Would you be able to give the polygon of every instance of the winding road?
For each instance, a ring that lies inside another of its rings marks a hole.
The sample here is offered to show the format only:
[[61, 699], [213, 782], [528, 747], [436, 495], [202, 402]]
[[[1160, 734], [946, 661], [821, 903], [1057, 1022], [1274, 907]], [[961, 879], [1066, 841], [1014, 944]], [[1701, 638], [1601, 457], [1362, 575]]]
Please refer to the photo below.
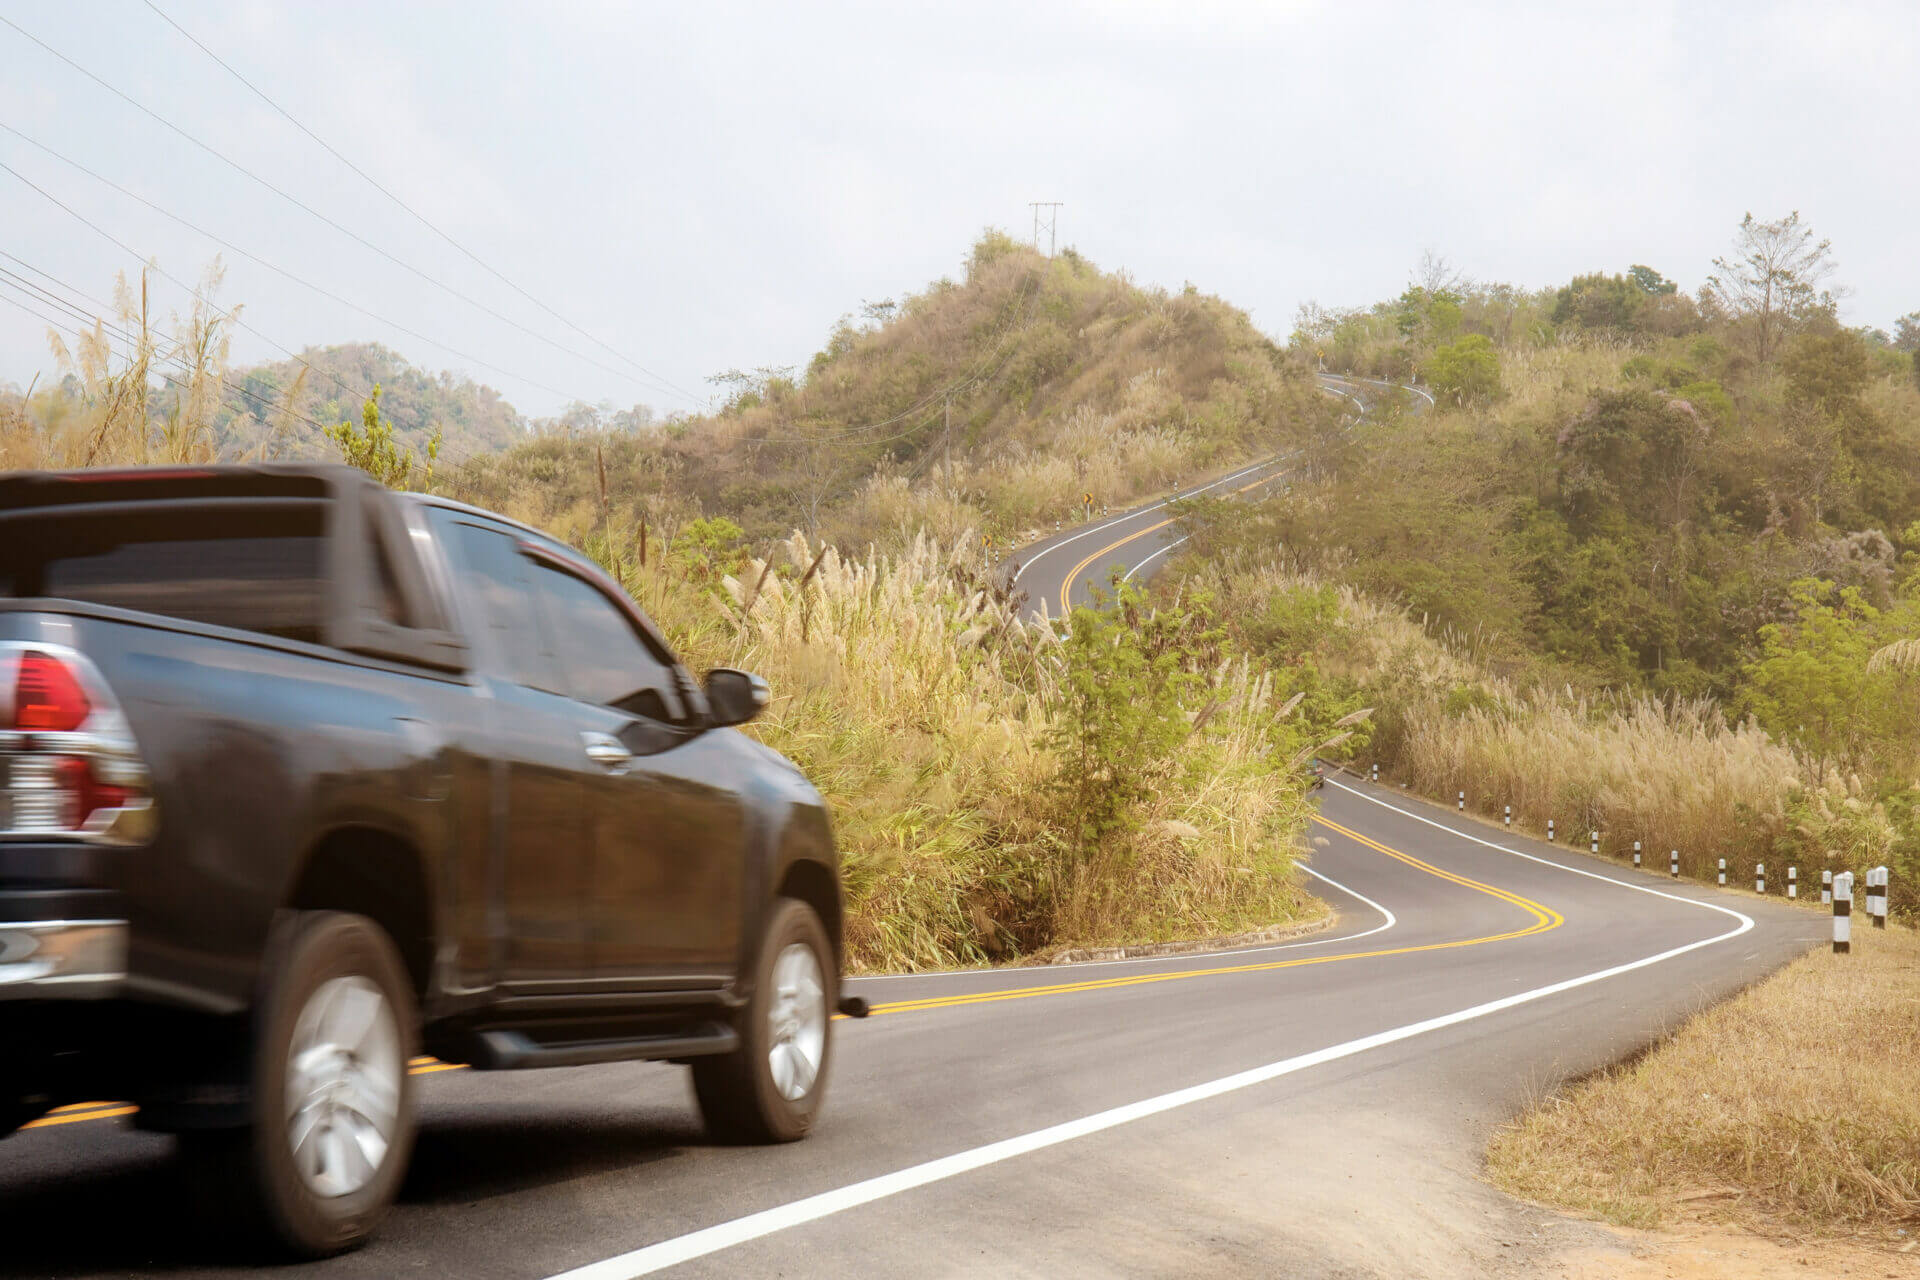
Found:
[[[1126, 579], [1149, 579], [1186, 540], [1169, 508], [1174, 502], [1203, 495], [1230, 497], [1256, 492], [1284, 477], [1295, 450], [1238, 468], [1219, 478], [1183, 489], [1168, 497], [1046, 538], [1021, 548], [1012, 558], [1017, 564], [1009, 585], [1027, 594], [1034, 612], [1060, 618], [1075, 606], [1090, 603], [1092, 588], [1105, 585], [1109, 570], [1118, 566]], [[1432, 395], [1416, 386], [1405, 386], [1364, 378], [1322, 373], [1317, 375], [1322, 390], [1354, 405], [1353, 422], [1361, 421], [1381, 391], [1404, 391], [1415, 413], [1433, 406]]]
[[[867, 1021], [839, 1021], [827, 1113], [813, 1138], [787, 1147], [716, 1147], [703, 1136], [682, 1069], [657, 1063], [494, 1075], [421, 1062], [424, 1118], [412, 1174], [384, 1233], [364, 1251], [300, 1270], [300, 1276], [622, 1280], [636, 1276], [1471, 1276], [1531, 1274], [1554, 1250], [1591, 1241], [1595, 1229], [1501, 1196], [1478, 1179], [1487, 1136], [1546, 1088], [1629, 1055], [1699, 1008], [1770, 972], [1823, 937], [1823, 918], [1800, 908], [1651, 875], [1511, 834], [1388, 789], [1336, 776], [1325, 786], [1308, 874], [1337, 913], [1330, 928], [1270, 946], [1065, 966], [856, 978], [849, 986], [874, 1006]], [[182, 1176], [169, 1139], [125, 1128], [124, 1110], [102, 1104], [62, 1111], [0, 1145], [0, 1273], [19, 1276], [232, 1275], [257, 1265], [219, 1230], [219, 1207]], [[1141, 569], [1164, 547], [1151, 507], [1057, 541], [1023, 570], [1053, 594], [1073, 587], [1088, 553]], [[1261, 483], [1253, 468], [1216, 484]]]

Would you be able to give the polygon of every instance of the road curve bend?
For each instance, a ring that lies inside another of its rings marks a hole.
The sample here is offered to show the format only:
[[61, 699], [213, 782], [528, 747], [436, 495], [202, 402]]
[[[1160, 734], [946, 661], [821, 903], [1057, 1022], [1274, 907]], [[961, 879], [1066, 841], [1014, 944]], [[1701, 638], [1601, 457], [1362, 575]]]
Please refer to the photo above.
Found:
[[[1641, 874], [1568, 850], [1517, 838], [1386, 789], [1337, 778], [1327, 784], [1309, 870], [1339, 917], [1323, 934], [1231, 951], [1049, 967], [861, 977], [848, 984], [874, 1006], [869, 1020], [839, 1023], [828, 1115], [810, 1140], [773, 1149], [714, 1146], [702, 1135], [681, 1069], [655, 1063], [509, 1075], [443, 1070], [420, 1081], [425, 1110], [414, 1171], [386, 1231], [364, 1251], [302, 1270], [313, 1276], [454, 1275], [519, 1279], [616, 1280], [639, 1275], [1391, 1275], [1493, 1275], [1581, 1228], [1496, 1194], [1476, 1177], [1486, 1135], [1542, 1089], [1637, 1050], [1691, 1012], [1780, 965], [1821, 936], [1821, 917], [1780, 904]], [[101, 1115], [24, 1133], [0, 1146], [0, 1205], [8, 1218], [7, 1273], [54, 1276], [242, 1274], [255, 1260], [207, 1228], [207, 1206], [178, 1171], [170, 1141]]]

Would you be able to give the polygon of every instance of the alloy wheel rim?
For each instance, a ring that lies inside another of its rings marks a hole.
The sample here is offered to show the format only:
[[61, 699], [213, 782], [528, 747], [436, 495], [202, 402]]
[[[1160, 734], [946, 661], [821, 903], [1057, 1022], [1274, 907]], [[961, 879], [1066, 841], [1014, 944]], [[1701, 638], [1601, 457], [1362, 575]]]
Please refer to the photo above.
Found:
[[825, 1047], [827, 1020], [825, 984], [819, 961], [812, 948], [800, 942], [786, 945], [775, 959], [771, 979], [772, 997], [768, 1005], [768, 1061], [773, 1084], [789, 1102], [798, 1102], [809, 1094], [817, 1081]]
[[313, 991], [295, 1023], [288, 1054], [285, 1087], [287, 1139], [295, 1167], [308, 1188], [323, 1199], [348, 1195], [365, 1187], [385, 1165], [397, 1123], [404, 1066], [398, 1022], [389, 1001], [375, 984], [361, 976], [333, 978]]

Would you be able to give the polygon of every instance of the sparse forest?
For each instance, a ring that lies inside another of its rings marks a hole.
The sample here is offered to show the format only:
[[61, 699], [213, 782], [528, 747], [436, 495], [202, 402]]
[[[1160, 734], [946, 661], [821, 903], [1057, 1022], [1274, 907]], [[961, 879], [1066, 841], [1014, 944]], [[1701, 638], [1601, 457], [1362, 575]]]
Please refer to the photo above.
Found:
[[1364, 652], [1323, 628], [1312, 647], [1383, 706], [1373, 752], [1422, 788], [1576, 829], [1604, 827], [1612, 841], [1678, 842], [1702, 870], [1723, 854], [1838, 869], [1892, 857], [1920, 873], [1920, 677], [1904, 669], [1916, 646], [1887, 647], [1920, 634], [1920, 313], [1902, 318], [1894, 334], [1840, 323], [1834, 250], [1795, 214], [1768, 222], [1747, 216], [1695, 296], [1644, 264], [1539, 290], [1465, 281], [1431, 258], [1400, 297], [1351, 312], [1304, 307], [1290, 346], [1333, 370], [1420, 381], [1438, 400], [1426, 414], [1403, 396], [1283, 494], [1255, 507], [1211, 507], [1188, 516], [1199, 530], [1185, 579], [1233, 596], [1232, 617], [1288, 616], [1307, 606], [1321, 578], [1358, 591], [1338, 617], [1364, 618], [1360, 598], [1396, 605], [1423, 625], [1398, 653]]

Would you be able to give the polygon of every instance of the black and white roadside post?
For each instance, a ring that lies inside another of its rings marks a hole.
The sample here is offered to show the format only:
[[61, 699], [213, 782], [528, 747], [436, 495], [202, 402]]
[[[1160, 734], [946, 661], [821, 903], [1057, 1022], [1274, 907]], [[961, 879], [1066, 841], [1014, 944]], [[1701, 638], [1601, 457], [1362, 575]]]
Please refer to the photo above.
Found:
[[1458, 791], [1458, 811], [1464, 813], [1464, 790]]
[[1642, 841], [1636, 840], [1633, 845], [1633, 864], [1636, 869], [1642, 868]]
[[1590, 831], [1590, 853], [1597, 856], [1599, 852], [1599, 833], [1597, 831]]
[[1511, 826], [1512, 811], [1511, 804], [1504, 805], [1504, 826], [1510, 830]]
[[1376, 783], [1379, 781], [1379, 766], [1375, 762], [1371, 767], [1371, 780]]
[[1822, 884], [1821, 901], [1822, 905], [1830, 905], [1833, 899], [1833, 874], [1831, 870], [1822, 870]]
[[1887, 900], [1888, 868], [1883, 865], [1870, 871], [1870, 909], [1874, 928], [1885, 928], [1887, 916]]
[[1726, 884], [1726, 859], [1723, 857], [1718, 860], [1718, 884], [1723, 888]]
[[1853, 873], [1843, 872], [1833, 878], [1833, 953], [1845, 954], [1850, 952], [1850, 923]]
[[1797, 900], [1797, 866], [1789, 865], [1788, 872], [1787, 897], [1791, 900]]
[[1554, 842], [1555, 836], [1555, 826], [1553, 818], [1549, 818], [1547, 824], [1546, 840], [1550, 843]]
[[1757, 863], [1755, 873], [1756, 893], [1765, 894], [1765, 872], [1764, 863]]
[[1678, 879], [1680, 874], [1677, 848], [1670, 850], [1670, 874], [1672, 878]]

